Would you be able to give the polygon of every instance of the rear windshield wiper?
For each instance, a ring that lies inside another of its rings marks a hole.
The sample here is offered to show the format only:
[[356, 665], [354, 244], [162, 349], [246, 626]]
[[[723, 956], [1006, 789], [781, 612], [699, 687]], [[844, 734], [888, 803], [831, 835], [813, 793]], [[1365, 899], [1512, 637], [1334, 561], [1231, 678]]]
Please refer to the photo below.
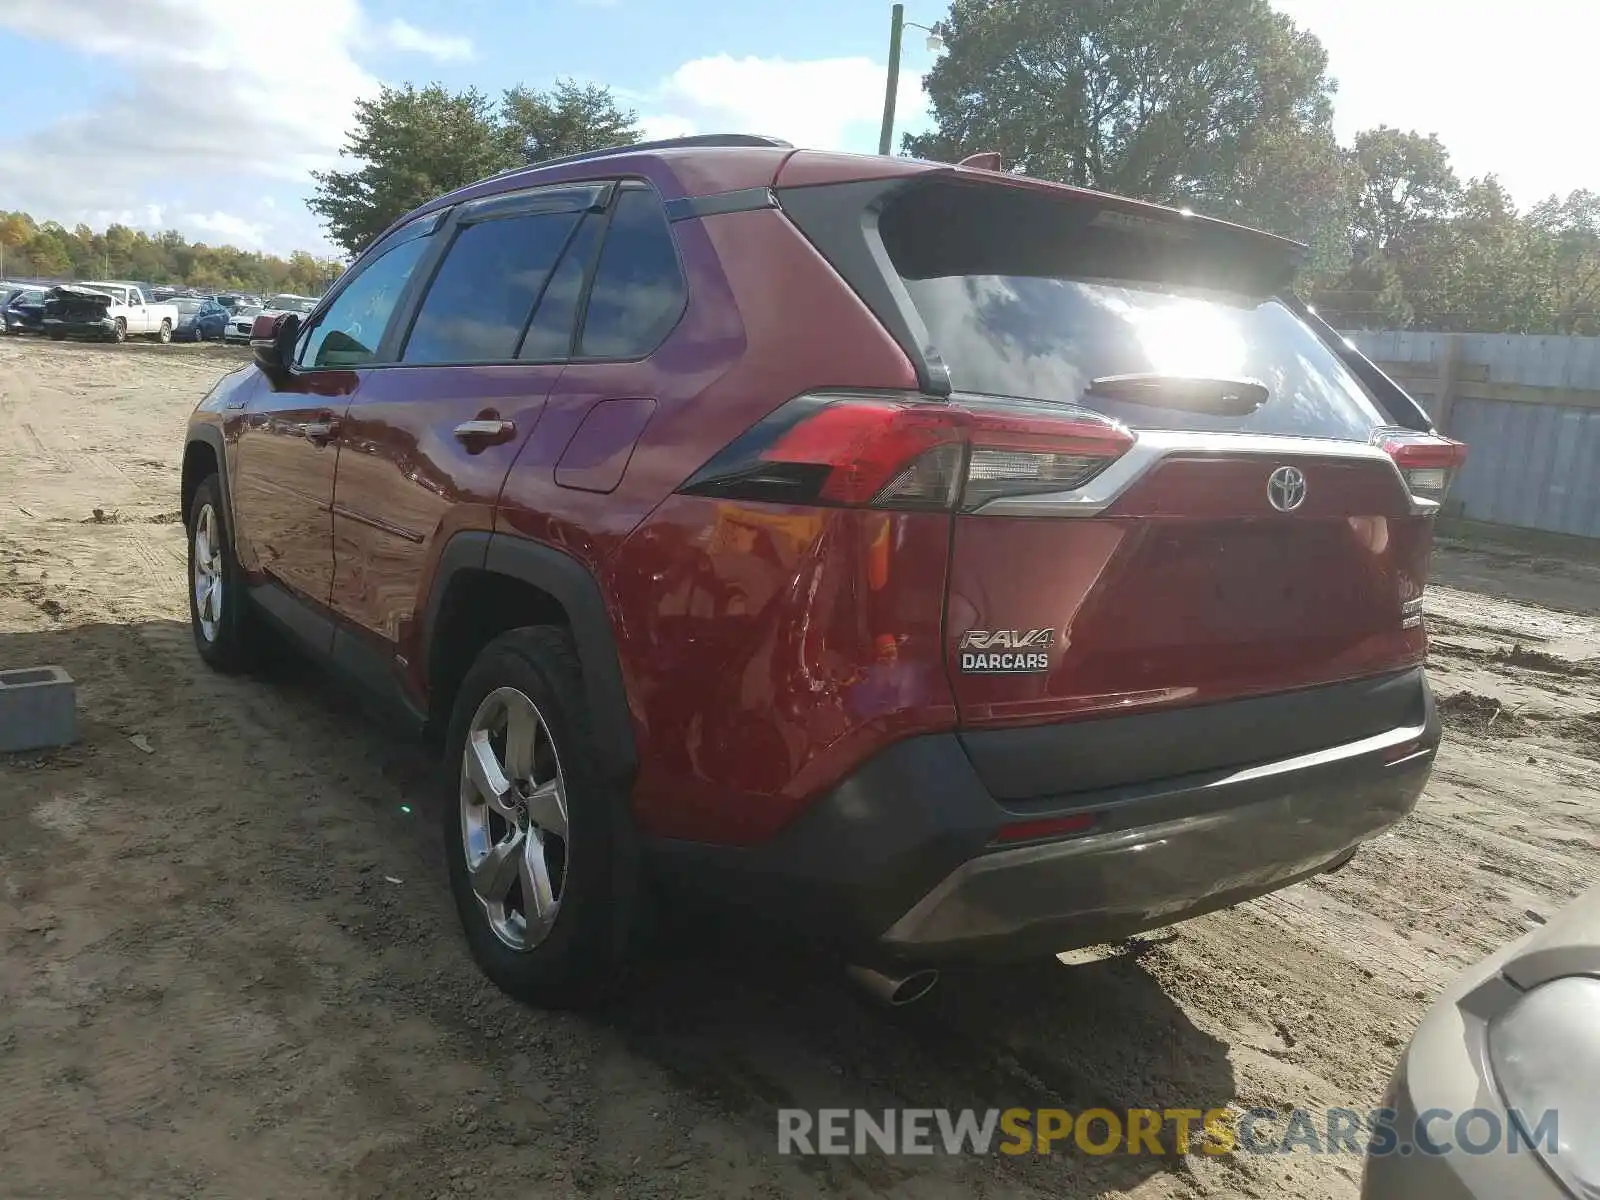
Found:
[[1161, 408], [1231, 416], [1244, 416], [1256, 411], [1268, 400], [1270, 392], [1263, 384], [1253, 380], [1182, 376], [1153, 373], [1137, 373], [1097, 377], [1088, 386], [1085, 395]]

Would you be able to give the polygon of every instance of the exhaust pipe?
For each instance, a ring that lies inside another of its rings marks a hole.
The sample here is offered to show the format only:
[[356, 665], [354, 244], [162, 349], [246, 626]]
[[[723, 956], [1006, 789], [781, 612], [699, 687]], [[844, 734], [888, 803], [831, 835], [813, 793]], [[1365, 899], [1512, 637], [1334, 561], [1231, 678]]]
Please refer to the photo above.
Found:
[[850, 965], [846, 972], [848, 977], [876, 1000], [893, 1007], [908, 1005], [926, 996], [938, 982], [939, 974], [937, 970], [926, 968], [913, 971], [905, 975], [889, 975], [866, 966]]

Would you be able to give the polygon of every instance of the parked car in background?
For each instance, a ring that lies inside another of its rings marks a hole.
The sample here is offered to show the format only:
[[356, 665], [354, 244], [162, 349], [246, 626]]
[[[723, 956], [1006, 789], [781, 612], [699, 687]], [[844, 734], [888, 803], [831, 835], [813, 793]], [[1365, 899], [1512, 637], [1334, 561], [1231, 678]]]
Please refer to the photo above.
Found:
[[1411, 810], [1429, 778], [1441, 729], [1424, 670], [1423, 599], [1435, 516], [1464, 454], [1411, 398], [1293, 296], [1299, 244], [1187, 212], [994, 171], [716, 136], [618, 148], [514, 171], [432, 201], [380, 236], [311, 315], [256, 319], [255, 365], [227, 375], [192, 415], [181, 472], [196, 650], [219, 670], [244, 666], [267, 620], [442, 741], [451, 778], [439, 806], [456, 910], [476, 961], [502, 989], [545, 1004], [581, 1004], [604, 994], [621, 972], [647, 880], [708, 890], [835, 950], [872, 993], [903, 1003], [927, 991], [941, 962], [1041, 958], [1234, 905], [1336, 868]]
[[11, 291], [0, 311], [2, 317], [6, 334], [43, 333], [43, 321], [46, 287], [25, 285]]
[[239, 307], [229, 313], [223, 334], [224, 341], [231, 343], [246, 343], [250, 341], [256, 317], [265, 311], [260, 305]]
[[148, 302], [139, 286], [125, 283], [90, 282], [57, 286], [47, 293], [43, 323], [45, 333], [57, 340], [69, 337], [102, 339], [120, 342], [135, 336], [150, 336], [163, 343], [170, 342], [178, 323], [178, 311], [173, 305]]
[[264, 311], [271, 313], [294, 313], [302, 315], [310, 314], [317, 302], [317, 298], [290, 294], [280, 294], [271, 297], [264, 306]]
[[[1600, 1195], [1600, 1098], [1600, 889], [1592, 888], [1543, 925], [1462, 973], [1425, 1014], [1394, 1072], [1382, 1107], [1392, 1110], [1394, 1137], [1375, 1141], [1369, 1148], [1362, 1193], [1364, 1200], [1586, 1200]], [[1463, 1114], [1478, 1114], [1471, 1135], [1483, 1140], [1486, 1130], [1499, 1130], [1502, 1138], [1484, 1154], [1464, 1151]], [[1518, 1151], [1514, 1123], [1523, 1141]]]
[[172, 301], [178, 313], [178, 322], [173, 334], [177, 340], [194, 341], [218, 340], [222, 338], [231, 315], [222, 305], [211, 299], [182, 297]]

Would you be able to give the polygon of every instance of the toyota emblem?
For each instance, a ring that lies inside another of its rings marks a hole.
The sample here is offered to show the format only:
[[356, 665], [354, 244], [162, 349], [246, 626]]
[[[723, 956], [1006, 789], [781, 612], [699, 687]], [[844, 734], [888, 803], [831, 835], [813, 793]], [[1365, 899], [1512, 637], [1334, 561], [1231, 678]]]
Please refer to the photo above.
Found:
[[1303, 472], [1294, 466], [1281, 466], [1270, 473], [1267, 483], [1267, 495], [1272, 507], [1281, 512], [1288, 513], [1298, 509], [1306, 498], [1307, 486]]

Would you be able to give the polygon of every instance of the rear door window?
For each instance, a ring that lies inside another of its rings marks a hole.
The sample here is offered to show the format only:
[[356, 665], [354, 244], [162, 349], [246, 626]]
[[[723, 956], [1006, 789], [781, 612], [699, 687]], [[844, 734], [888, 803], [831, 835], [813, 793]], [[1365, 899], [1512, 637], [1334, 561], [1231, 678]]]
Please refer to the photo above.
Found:
[[686, 299], [686, 286], [665, 211], [653, 192], [642, 187], [621, 191], [604, 240], [584, 318], [579, 355], [588, 358], [642, 358], [655, 349], [677, 323]]
[[533, 310], [581, 214], [576, 212], [546, 212], [499, 218], [466, 225], [457, 234], [422, 302], [400, 361], [408, 363], [460, 363], [513, 360]]

